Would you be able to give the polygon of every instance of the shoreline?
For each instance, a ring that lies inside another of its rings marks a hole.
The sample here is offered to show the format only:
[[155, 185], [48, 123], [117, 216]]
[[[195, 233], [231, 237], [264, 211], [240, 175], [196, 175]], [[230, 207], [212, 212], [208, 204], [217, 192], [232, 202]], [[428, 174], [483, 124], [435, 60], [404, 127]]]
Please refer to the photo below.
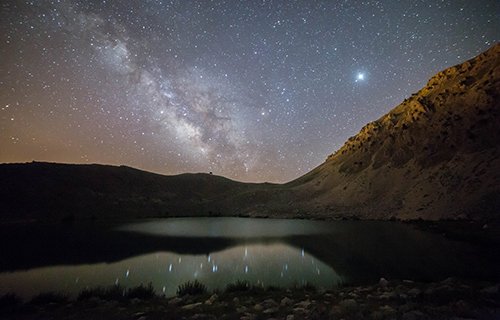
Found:
[[449, 278], [439, 282], [420, 283], [409, 280], [387, 280], [382, 278], [378, 283], [370, 285], [342, 287], [330, 290], [318, 290], [310, 286], [291, 289], [270, 287], [264, 288], [247, 286], [237, 283], [223, 291], [205, 292], [189, 295], [184, 294], [174, 297], [166, 297], [148, 293], [145, 287], [126, 297], [100, 296], [91, 290], [85, 297], [71, 300], [60, 294], [54, 293], [42, 295], [30, 302], [21, 302], [6, 304], [5, 296], [0, 298], [0, 316], [9, 319], [49, 318], [54, 319], [134, 319], [138, 320], [167, 319], [279, 319], [287, 320], [308, 319], [455, 319], [463, 318], [494, 319], [500, 318], [500, 283], [481, 281], [471, 281]]

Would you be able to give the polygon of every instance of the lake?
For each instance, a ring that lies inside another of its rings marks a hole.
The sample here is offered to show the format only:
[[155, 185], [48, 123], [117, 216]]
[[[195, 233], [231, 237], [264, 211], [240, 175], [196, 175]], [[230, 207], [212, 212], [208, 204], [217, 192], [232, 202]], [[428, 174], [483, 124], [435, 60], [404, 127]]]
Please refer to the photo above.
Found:
[[448, 239], [442, 235], [418, 230], [411, 225], [395, 222], [355, 221], [325, 221], [231, 218], [174, 218], [117, 224], [58, 224], [44, 225], [34, 224], [1, 226], [0, 293], [14, 292], [25, 298], [47, 291], [60, 291], [73, 295], [88, 287], [115, 285], [130, 287], [151, 282], [157, 291], [172, 297], [180, 284], [197, 279], [211, 289], [222, 288], [241, 279], [260, 286], [290, 286], [313, 285], [319, 288], [330, 288], [340, 285], [375, 283], [379, 278], [431, 281], [441, 280], [450, 276], [474, 279], [500, 279], [498, 255], [468, 243]]

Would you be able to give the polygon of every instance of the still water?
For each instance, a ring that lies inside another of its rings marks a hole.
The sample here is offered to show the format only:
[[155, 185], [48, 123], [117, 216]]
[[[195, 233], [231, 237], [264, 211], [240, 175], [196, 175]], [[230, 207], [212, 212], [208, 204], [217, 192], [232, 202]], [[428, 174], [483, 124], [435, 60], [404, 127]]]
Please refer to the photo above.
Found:
[[497, 258], [482, 249], [466, 243], [450, 240], [441, 235], [416, 230], [412, 226], [393, 222], [334, 222], [294, 220], [226, 218], [178, 218], [117, 225], [24, 225], [1, 227], [0, 294], [13, 291], [26, 298], [45, 291], [60, 291], [75, 295], [84, 288], [117, 284], [128, 287], [151, 282], [157, 291], [168, 296], [174, 295], [178, 286], [187, 281], [197, 279], [212, 289], [222, 289], [229, 283], [244, 280], [256, 285], [284, 287], [311, 284], [319, 288], [329, 288], [342, 284], [373, 283], [381, 277], [420, 280], [440, 280], [450, 276], [493, 279], [499, 277]]

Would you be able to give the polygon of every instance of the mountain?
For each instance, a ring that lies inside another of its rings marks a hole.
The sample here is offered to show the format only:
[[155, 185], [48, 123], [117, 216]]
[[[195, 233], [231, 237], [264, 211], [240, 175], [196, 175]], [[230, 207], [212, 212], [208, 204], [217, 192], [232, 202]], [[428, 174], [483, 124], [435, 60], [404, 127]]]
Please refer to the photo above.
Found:
[[[34, 219], [51, 220], [97, 219], [110, 218], [128, 219], [133, 218], [204, 215], [213, 216], [221, 215], [226, 205], [219, 205], [230, 197], [256, 189], [261, 190], [274, 185], [268, 184], [251, 184], [238, 182], [222, 177], [209, 174], [183, 174], [175, 176], [166, 176], [143, 171], [123, 166], [59, 164], [55, 163], [33, 162], [22, 164], [0, 164], [0, 221], [22, 221]], [[238, 212], [232, 207], [230, 212]]]
[[325, 162], [307, 174], [287, 185], [297, 196], [302, 210], [317, 215], [355, 216], [361, 218], [386, 219], [393, 217], [401, 219], [441, 219], [458, 218], [499, 219], [500, 212], [500, 43], [471, 60], [440, 72], [429, 80], [426, 86], [379, 119], [364, 126], [358, 134], [351, 138], [337, 151], [328, 157]]
[[424, 219], [428, 220], [453, 219], [500, 220], [500, 43], [485, 52], [462, 64], [446, 69], [430, 79], [426, 86], [379, 119], [368, 124], [322, 164], [302, 177], [283, 185], [267, 184], [247, 184], [208, 174], [186, 174], [175, 176], [164, 176], [122, 166], [54, 164], [50, 163], [0, 164], [0, 221], [100, 219], [188, 216], [235, 216], [386, 219]]

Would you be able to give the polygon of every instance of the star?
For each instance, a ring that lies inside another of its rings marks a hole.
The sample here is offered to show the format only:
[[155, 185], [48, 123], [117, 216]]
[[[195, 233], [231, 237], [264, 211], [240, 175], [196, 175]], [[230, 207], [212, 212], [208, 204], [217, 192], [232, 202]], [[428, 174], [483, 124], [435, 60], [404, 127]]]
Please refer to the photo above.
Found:
[[[7, 9], [0, 13], [0, 27], [4, 36], [0, 44], [0, 71], [0, 131], [10, 134], [0, 134], [0, 162], [24, 162], [34, 160], [77, 163], [91, 162], [133, 166], [164, 174], [178, 174], [188, 172], [213, 172], [237, 180], [249, 182], [285, 182], [294, 179], [323, 162], [327, 155], [344, 144], [344, 137], [355, 134], [363, 123], [379, 118], [413, 93], [434, 73], [475, 56], [497, 42], [500, 24], [497, 1], [468, 1], [466, 7], [454, 2], [445, 4], [431, 0], [414, 1], [409, 5], [399, 1], [270, 1], [198, 1], [195, 9], [181, 1], [140, 1], [127, 6], [99, 0], [72, 0], [68, 1], [7, 1]], [[364, 91], [352, 90], [354, 85]]]

